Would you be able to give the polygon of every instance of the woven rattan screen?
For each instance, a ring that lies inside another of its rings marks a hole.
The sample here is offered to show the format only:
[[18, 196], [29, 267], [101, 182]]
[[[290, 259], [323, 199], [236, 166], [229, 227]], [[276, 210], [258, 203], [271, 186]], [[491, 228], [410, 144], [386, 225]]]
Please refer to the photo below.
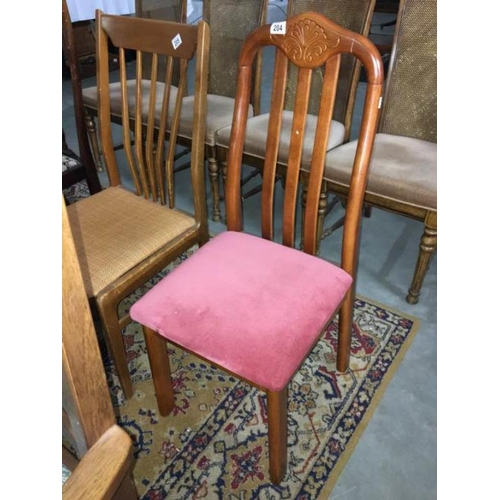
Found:
[[210, 50], [209, 93], [234, 98], [236, 91], [237, 69], [239, 55], [241, 47], [248, 34], [260, 25], [264, 8], [268, 2], [264, 0], [204, 0], [204, 18], [210, 26], [211, 31]]
[[437, 143], [437, 0], [402, 0], [399, 24], [396, 29], [393, 55], [392, 53], [379, 130], [380, 132], [411, 137]]
[[[340, 25], [353, 31], [367, 35], [369, 31], [375, 0], [289, 0], [288, 16], [311, 10], [318, 12], [328, 17]], [[357, 83], [358, 76], [355, 77], [355, 58], [343, 55], [341, 66], [334, 112], [334, 118], [343, 123], [345, 122], [351, 88]], [[323, 72], [319, 69], [314, 73], [311, 89], [311, 98], [309, 110], [309, 114], [317, 114], [319, 106], [320, 94]], [[285, 108], [289, 110], [293, 109], [296, 85], [296, 69], [291, 66], [288, 78]]]

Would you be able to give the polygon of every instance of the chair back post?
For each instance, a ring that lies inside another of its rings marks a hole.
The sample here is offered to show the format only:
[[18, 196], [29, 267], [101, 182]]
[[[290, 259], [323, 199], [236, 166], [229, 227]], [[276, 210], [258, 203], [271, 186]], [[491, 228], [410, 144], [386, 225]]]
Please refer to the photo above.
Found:
[[271, 45], [276, 47], [275, 74], [263, 177], [262, 206], [262, 225], [264, 238], [273, 239], [274, 184], [282, 116], [281, 107], [283, 103], [286, 81], [286, 61], [298, 67], [298, 84], [290, 142], [283, 214], [283, 244], [294, 247], [295, 235], [295, 218], [305, 120], [313, 70], [324, 65], [326, 69], [311, 163], [304, 226], [304, 251], [314, 255], [316, 251], [318, 210], [329, 130], [334, 104], [341, 54], [349, 54], [359, 60], [365, 68], [368, 82], [360, 140], [354, 163], [344, 231], [342, 267], [354, 277], [355, 272], [356, 252], [363, 199], [369, 163], [373, 146], [384, 77], [381, 57], [375, 46], [368, 38], [344, 28], [317, 12], [307, 12], [288, 18], [285, 35], [272, 35], [269, 25], [261, 27], [249, 36], [242, 49], [240, 57], [236, 101], [228, 158], [227, 200], [228, 230], [242, 230], [242, 220], [240, 182], [242, 157], [250, 89], [252, 64], [259, 51], [265, 46]]
[[194, 99], [193, 133], [191, 147], [191, 167], [192, 183], [194, 187], [194, 199], [195, 217], [199, 224], [203, 225], [208, 239], [208, 218], [205, 191], [205, 153], [206, 115], [209, 66], [210, 36], [210, 26], [205, 22], [200, 22], [198, 33], [196, 67], [196, 73], [197, 77], [195, 82]]

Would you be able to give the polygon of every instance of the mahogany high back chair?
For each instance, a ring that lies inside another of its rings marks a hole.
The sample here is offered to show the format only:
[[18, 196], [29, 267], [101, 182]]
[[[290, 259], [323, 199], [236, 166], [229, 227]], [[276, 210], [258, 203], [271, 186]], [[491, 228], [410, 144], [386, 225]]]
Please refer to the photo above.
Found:
[[[206, 156], [211, 189], [212, 207], [212, 217], [214, 221], [220, 221], [220, 195], [218, 163], [216, 157], [215, 137], [218, 130], [231, 125], [234, 107], [234, 99], [236, 92], [236, 76], [240, 49], [247, 35], [265, 22], [267, 13], [268, 0], [204, 0], [203, 5], [203, 19], [211, 26], [211, 39], [209, 79], [207, 100], [206, 145]], [[179, 130], [179, 143], [185, 147], [190, 148], [192, 133], [192, 96], [187, 96], [184, 103]], [[257, 73], [249, 106], [249, 115], [258, 114], [260, 99], [259, 95], [260, 83], [259, 74], [260, 62], [256, 62]]]
[[[379, 127], [369, 174], [365, 202], [370, 205], [422, 221], [424, 228], [413, 278], [406, 299], [411, 304], [417, 304], [423, 282], [431, 257], [437, 249], [437, 5], [436, 0], [401, 0], [395, 32]], [[328, 190], [335, 193], [346, 193], [349, 185], [350, 165], [358, 142], [354, 141], [334, 150], [327, 155], [325, 173]]]
[[[374, 8], [375, 0], [355, 0], [348, 2], [341, 0], [288, 0], [288, 17], [307, 11], [314, 11], [322, 14], [347, 29], [368, 36]], [[328, 140], [328, 150], [336, 147], [349, 139], [353, 111], [357, 85], [359, 79], [360, 67], [355, 58], [344, 56], [341, 61], [333, 119]], [[244, 151], [244, 163], [262, 171], [266, 150], [266, 140], [269, 121], [269, 113], [263, 113], [248, 120]], [[285, 176], [287, 171], [283, 167], [286, 163], [286, 156], [289, 146], [288, 140], [292, 123], [292, 115], [297, 89], [297, 69], [292, 65], [288, 70], [281, 141], [278, 156], [280, 175]], [[313, 73], [306, 125], [306, 138], [303, 153], [303, 161], [308, 162], [311, 158], [314, 134], [317, 118], [323, 81], [323, 68], [317, 68]], [[230, 126], [218, 131], [216, 141], [223, 174], [225, 169], [224, 165], [230, 138]], [[254, 194], [261, 187], [245, 192], [244, 197]]]
[[64, 483], [62, 494], [64, 500], [114, 497], [126, 500], [136, 499], [138, 495], [131, 475], [132, 461], [132, 441], [126, 432], [117, 425], [95, 330], [64, 201], [62, 207], [62, 399], [62, 415], [63, 437], [62, 460], [63, 467], [72, 474]]
[[[135, 16], [151, 19], [156, 19], [186, 23], [187, 0], [135, 0]], [[102, 150], [95, 121], [97, 117], [98, 101], [98, 93], [97, 86], [90, 86], [83, 89], [82, 97], [83, 101], [85, 125], [89, 137], [93, 155], [96, 166], [99, 171], [103, 170], [101, 150]], [[120, 86], [120, 82], [111, 82], [110, 89], [111, 115], [113, 123], [121, 125], [123, 119]], [[142, 90], [144, 114], [147, 114], [149, 99], [149, 86], [148, 82], [151, 78], [151, 56], [146, 52], [142, 57], [143, 86]], [[160, 54], [158, 60], [157, 81], [163, 84], [166, 77], [166, 58]], [[172, 71], [171, 82], [174, 91], [178, 85], [180, 77], [180, 70], [179, 65], [174, 63]], [[135, 95], [134, 78], [131, 78], [128, 83], [129, 89], [129, 95]], [[132, 121], [129, 125], [134, 129], [134, 125]], [[118, 149], [122, 146], [117, 144]], [[159, 89], [162, 85], [157, 85]]]
[[[83, 199], [68, 207], [69, 216], [81, 265], [88, 297], [95, 301], [121, 385], [126, 398], [132, 396], [132, 386], [121, 330], [131, 321], [128, 315], [118, 317], [118, 304], [128, 295], [160, 271], [182, 253], [196, 244], [202, 244], [208, 240], [208, 235], [203, 157], [208, 69], [209, 29], [205, 21], [193, 26], [180, 23], [131, 17], [107, 15], [98, 10], [96, 23], [98, 53], [99, 127], [110, 187], [88, 198]], [[173, 59], [178, 58], [182, 69], [195, 57], [196, 61], [194, 80], [194, 115], [191, 163], [191, 189], [194, 214], [186, 213], [175, 206], [173, 183], [173, 161], [183, 90], [187, 84], [187, 73], [182, 70], [178, 93], [172, 92], [169, 83]], [[119, 165], [113, 147], [110, 87], [108, 65], [108, 38], [119, 48], [123, 119], [126, 123], [132, 116], [135, 123], [135, 143], [133, 146], [129, 127], [122, 127], [125, 157]], [[166, 85], [150, 80], [143, 82], [140, 62], [144, 52], [152, 52], [152, 75], [157, 76], [157, 53], [168, 56]], [[136, 95], [130, 96], [125, 64], [125, 49], [136, 51], [137, 70], [135, 83]], [[150, 97], [147, 116], [141, 118], [141, 108], [132, 104], [143, 100], [143, 85], [147, 88]], [[126, 174], [135, 187], [134, 191], [128, 190], [122, 183], [121, 177]], [[165, 147], [165, 131], [168, 127], [170, 131], [169, 147]]]
[[[289, 18], [283, 35], [272, 34], [270, 24], [259, 28], [247, 38], [240, 55], [236, 101], [228, 160], [227, 198], [228, 230], [216, 236], [157, 284], [131, 308], [131, 317], [143, 325], [160, 413], [165, 416], [175, 407], [175, 401], [165, 340], [183, 348], [265, 391], [267, 395], [271, 481], [278, 484], [284, 477], [287, 460], [287, 386], [335, 314], [340, 309], [339, 350], [350, 343], [361, 209], [383, 85], [383, 65], [377, 49], [367, 38], [345, 29], [318, 13], [308, 12]], [[353, 167], [342, 250], [341, 267], [315, 256], [318, 205], [341, 56], [344, 52], [360, 59], [369, 75], [360, 141]], [[242, 232], [241, 167], [254, 61], [264, 46], [276, 46], [276, 53], [269, 129], [263, 178], [262, 207], [262, 238]], [[295, 249], [295, 217], [297, 205], [301, 159], [312, 71], [320, 65], [326, 66], [312, 156], [306, 212], [304, 251]], [[273, 241], [273, 224], [275, 176], [288, 63], [298, 66], [299, 81], [293, 115], [283, 209], [283, 244]]]

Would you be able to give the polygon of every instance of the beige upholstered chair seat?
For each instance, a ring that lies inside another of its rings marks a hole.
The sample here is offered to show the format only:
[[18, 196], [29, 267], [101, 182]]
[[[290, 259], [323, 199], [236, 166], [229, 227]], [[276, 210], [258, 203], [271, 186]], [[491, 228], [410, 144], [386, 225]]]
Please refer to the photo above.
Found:
[[[120, 82], [110, 83], [110, 100], [111, 114], [120, 117], [122, 116], [122, 102], [121, 86]], [[89, 87], [82, 90], [83, 98], [83, 106], [97, 110], [97, 87]], [[136, 89], [135, 80], [131, 80], [127, 82], [127, 88], [129, 107], [129, 112], [130, 118], [134, 117], [136, 109], [136, 104], [135, 95]], [[143, 120], [146, 121], [148, 114], [148, 110], [151, 86], [150, 80], [143, 80], [142, 84]], [[155, 116], [157, 124], [159, 123], [165, 85], [161, 82], [157, 82], [156, 91], [156, 96], [155, 100], [157, 104]], [[177, 87], [171, 85], [170, 96], [170, 103], [174, 103], [177, 95]], [[170, 115], [174, 106], [169, 106]]]
[[[244, 153], [264, 160], [266, 151], [266, 142], [269, 118], [269, 114], [265, 113], [248, 119], [244, 147]], [[285, 164], [287, 163], [293, 116], [293, 112], [285, 110], [283, 112], [279, 151], [278, 152], [278, 162]], [[307, 115], [306, 122], [302, 160], [304, 162], [308, 162], [311, 160], [317, 120], [317, 116], [313, 115]], [[330, 131], [327, 150], [334, 148], [343, 142], [345, 129], [344, 125], [336, 121], [332, 121], [332, 125]], [[228, 147], [230, 138], [231, 126], [222, 129], [217, 132], [216, 143], [221, 146]]]
[[[391, 200], [422, 208], [433, 210], [437, 209], [437, 144], [418, 139], [379, 133], [376, 138], [368, 176], [368, 180], [366, 192]], [[353, 141], [329, 152], [326, 157], [325, 176], [327, 180], [348, 186], [350, 182], [352, 163], [357, 145], [357, 141]]]
[[188, 229], [195, 226], [195, 220], [176, 209], [171, 210], [163, 206], [156, 204], [119, 187], [110, 187], [90, 197], [68, 206], [68, 214], [84, 280], [86, 292], [89, 297], [94, 297], [107, 286]]
[[[211, 146], [215, 146], [215, 140], [216, 132], [220, 129], [231, 125], [233, 116], [234, 102], [234, 98], [211, 94], [207, 94], [207, 107], [206, 130], [205, 143]], [[183, 99], [181, 111], [181, 118], [178, 135], [190, 139], [192, 136], [192, 128], [193, 110], [194, 96], [188, 96]], [[249, 116], [253, 116], [253, 108], [250, 104], [249, 111]]]

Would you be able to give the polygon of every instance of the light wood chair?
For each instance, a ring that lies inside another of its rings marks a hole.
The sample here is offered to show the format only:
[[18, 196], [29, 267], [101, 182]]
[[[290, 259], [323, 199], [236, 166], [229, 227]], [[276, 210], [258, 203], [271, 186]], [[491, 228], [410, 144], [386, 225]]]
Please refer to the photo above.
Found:
[[[131, 307], [131, 317], [143, 325], [160, 414], [168, 415], [176, 405], [165, 341], [172, 343], [227, 371], [266, 392], [269, 438], [270, 478], [277, 485], [283, 480], [287, 465], [287, 386], [335, 314], [340, 310], [339, 357], [350, 344], [360, 223], [365, 186], [378, 117], [378, 108], [383, 86], [383, 65], [378, 50], [366, 37], [343, 28], [317, 12], [307, 12], [288, 18], [285, 35], [272, 34], [270, 25], [263, 26], [252, 33], [244, 43], [239, 60], [236, 100], [228, 159], [228, 173], [226, 190], [228, 230], [216, 236], [157, 284]], [[353, 164], [340, 267], [316, 256], [318, 208], [341, 55], [349, 54], [363, 63], [368, 79], [365, 107], [359, 144]], [[262, 238], [242, 232], [241, 170], [255, 58], [265, 46], [276, 46], [276, 52], [269, 128], [263, 176], [262, 207]], [[324, 82], [313, 146], [304, 225], [304, 252], [294, 248], [297, 202], [299, 198], [300, 160], [303, 146], [313, 69], [325, 65]], [[298, 67], [298, 83], [292, 123], [283, 209], [283, 244], [274, 241], [273, 223], [275, 179], [285, 97], [287, 68], [290, 63]]]
[[[150, 19], [157, 19], [185, 23], [187, 10], [187, 0], [135, 0], [135, 16]], [[96, 123], [98, 108], [98, 94], [97, 85], [85, 87], [82, 92], [82, 99], [84, 111], [84, 121], [96, 166], [99, 171], [104, 171], [103, 161], [101, 153], [102, 147], [99, 140]], [[122, 125], [123, 119], [120, 84], [119, 82], [111, 82], [110, 87], [111, 115], [113, 123]], [[152, 62], [150, 53], [145, 53], [142, 58], [143, 87], [142, 94], [144, 111], [146, 114], [149, 101], [149, 86], [148, 82], [151, 78], [151, 68]], [[158, 87], [160, 89], [166, 78], [166, 70], [167, 58], [159, 54], [158, 58], [157, 81], [161, 83]], [[176, 91], [180, 78], [180, 66], [174, 62], [170, 81]], [[135, 94], [135, 78], [130, 78], [128, 82], [130, 96]], [[129, 124], [132, 131], [136, 128], [132, 120]], [[121, 149], [123, 145], [117, 144], [115, 149]]]
[[[412, 281], [406, 299], [411, 304], [417, 303], [430, 259], [437, 249], [437, 5], [436, 0], [401, 0], [382, 108], [381, 117], [369, 174], [365, 200], [369, 205], [422, 221], [424, 225], [418, 257]], [[329, 192], [344, 194], [349, 190], [350, 166], [358, 143], [354, 141], [330, 152], [326, 158], [325, 178]]]
[[106, 380], [102, 359], [69, 222], [66, 207], [63, 201], [62, 206], [62, 352], [62, 404], [63, 444], [62, 463], [72, 474], [63, 484], [62, 495], [63, 500], [98, 500], [112, 498], [130, 500], [138, 497], [131, 473], [132, 465], [132, 440], [124, 430], [117, 425]]
[[[203, 157], [204, 148], [209, 39], [209, 27], [204, 21], [193, 27], [181, 23], [122, 16], [110, 16], [98, 11], [96, 24], [98, 53], [99, 127], [107, 172], [111, 186], [99, 193], [68, 206], [68, 213], [82, 269], [87, 295], [96, 306], [120, 382], [126, 398], [132, 396], [133, 390], [121, 331], [130, 321], [129, 314], [119, 318], [118, 305], [123, 299], [155, 275], [185, 251], [197, 244], [202, 245], [208, 240], [208, 228]], [[194, 114], [191, 162], [191, 190], [194, 214], [187, 213], [176, 206], [173, 182], [174, 155], [183, 91], [187, 84], [186, 67], [193, 58], [196, 62], [194, 77]], [[113, 146], [110, 87], [108, 67], [108, 39], [119, 49], [123, 118], [126, 123], [132, 116], [135, 124], [135, 144], [133, 147], [129, 127], [122, 127], [125, 154], [119, 165]], [[153, 53], [152, 76], [157, 76], [157, 54], [163, 54], [171, 60], [178, 58], [182, 69], [178, 92], [173, 92], [169, 84], [171, 61], [166, 65], [169, 69], [165, 85], [161, 85], [153, 78], [144, 83], [141, 73], [141, 59], [144, 52]], [[125, 49], [137, 51], [138, 69], [134, 86], [136, 93], [135, 98], [127, 93], [128, 83], [125, 66]], [[141, 107], [144, 84], [150, 97], [146, 117]], [[136, 190], [131, 192], [122, 185], [122, 175], [128, 175]], [[170, 141], [165, 149], [165, 131], [170, 128]], [[171, 42], [180, 39], [178, 46]]]

